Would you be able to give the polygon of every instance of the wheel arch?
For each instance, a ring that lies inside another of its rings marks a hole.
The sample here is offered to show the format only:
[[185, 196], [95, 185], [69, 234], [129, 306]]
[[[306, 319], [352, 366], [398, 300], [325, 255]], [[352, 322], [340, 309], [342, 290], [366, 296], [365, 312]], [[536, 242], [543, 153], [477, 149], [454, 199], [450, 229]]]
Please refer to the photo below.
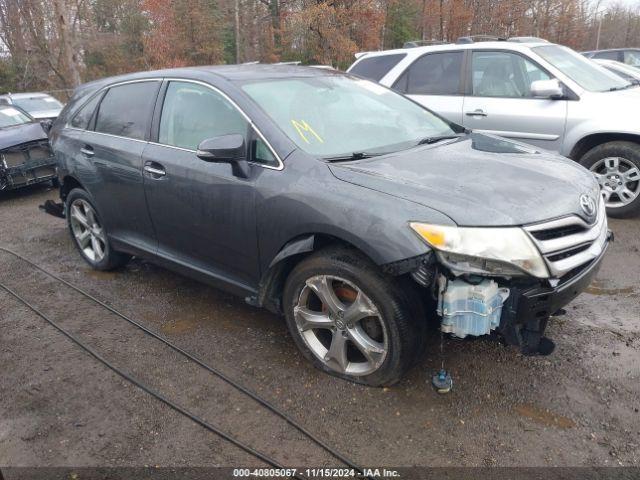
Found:
[[76, 188], [80, 188], [85, 191], [86, 190], [79, 180], [75, 177], [71, 175], [66, 175], [62, 180], [59, 189], [60, 198], [65, 201], [67, 196], [72, 190]]
[[334, 235], [318, 232], [300, 234], [286, 242], [275, 256], [262, 276], [259, 286], [257, 298], [251, 299], [251, 303], [266, 308], [275, 313], [282, 314], [281, 299], [286, 279], [293, 268], [306, 257], [324, 248], [331, 246], [343, 246], [344, 248], [356, 250], [376, 264], [381, 265], [366, 251], [368, 250], [345, 239]]
[[569, 153], [569, 158], [579, 162], [584, 155], [593, 148], [603, 144], [615, 141], [626, 141], [638, 144], [640, 146], [640, 134], [608, 132], [604, 132], [602, 133], [594, 133], [581, 138], [574, 146]]

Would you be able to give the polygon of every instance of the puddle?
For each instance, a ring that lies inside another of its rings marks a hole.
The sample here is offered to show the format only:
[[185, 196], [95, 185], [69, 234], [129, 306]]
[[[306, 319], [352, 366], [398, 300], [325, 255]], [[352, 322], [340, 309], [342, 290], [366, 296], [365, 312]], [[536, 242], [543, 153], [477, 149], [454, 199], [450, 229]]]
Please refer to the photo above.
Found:
[[601, 281], [595, 280], [584, 292], [594, 295], [605, 295], [609, 296], [618, 295], [629, 295], [634, 293], [635, 291], [634, 287], [612, 288], [606, 288], [606, 283]]
[[87, 276], [97, 280], [112, 280], [117, 276], [117, 272], [109, 271], [101, 271], [90, 269], [88, 269], [83, 272]]
[[575, 423], [571, 419], [540, 408], [530, 404], [521, 404], [515, 406], [514, 409], [518, 414], [535, 422], [546, 426], [555, 427], [562, 429], [567, 429], [575, 427]]
[[181, 319], [161, 327], [162, 332], [167, 333], [182, 333], [192, 331], [198, 327], [199, 323], [197, 320], [191, 319]]

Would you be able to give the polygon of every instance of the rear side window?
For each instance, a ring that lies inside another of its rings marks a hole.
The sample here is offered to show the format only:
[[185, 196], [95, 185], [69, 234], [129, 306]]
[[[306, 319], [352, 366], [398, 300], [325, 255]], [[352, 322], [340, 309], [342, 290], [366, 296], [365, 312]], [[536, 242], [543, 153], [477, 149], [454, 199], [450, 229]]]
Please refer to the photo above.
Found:
[[93, 97], [90, 101], [81, 108], [71, 121], [71, 126], [76, 128], [83, 129], [87, 129], [92, 116], [99, 101], [101, 96], [102, 95], [98, 94]]
[[141, 82], [122, 85], [110, 88], [100, 104], [96, 120], [95, 131], [135, 139], [144, 139], [149, 125], [160, 82]]
[[246, 138], [249, 126], [247, 121], [237, 109], [225, 98], [217, 92], [205, 86], [188, 82], [172, 81], [168, 86], [163, 106], [159, 131], [159, 143], [188, 149], [195, 150], [203, 140], [229, 134], [240, 134]]
[[605, 59], [618, 61], [619, 59], [619, 52], [617, 51], [605, 51], [603, 52], [599, 52], [595, 54], [594, 54], [592, 58], [601, 59]]
[[381, 55], [363, 59], [354, 66], [349, 72], [371, 80], [378, 81], [381, 79], [407, 55], [405, 54], [392, 54], [388, 55]]
[[455, 95], [460, 93], [461, 77], [461, 71], [463, 59], [463, 52], [446, 52], [444, 53], [436, 53], [425, 55], [414, 62], [410, 67], [407, 73], [407, 80], [406, 93], [418, 95]]

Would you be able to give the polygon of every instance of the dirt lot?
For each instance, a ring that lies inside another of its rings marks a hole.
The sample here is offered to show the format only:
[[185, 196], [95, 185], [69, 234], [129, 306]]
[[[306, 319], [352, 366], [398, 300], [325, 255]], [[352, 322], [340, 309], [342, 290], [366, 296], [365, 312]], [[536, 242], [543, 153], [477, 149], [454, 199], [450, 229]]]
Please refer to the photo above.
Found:
[[[568, 314], [553, 321], [548, 331], [559, 347], [549, 358], [522, 357], [516, 350], [482, 340], [445, 342], [446, 365], [454, 377], [454, 392], [439, 397], [426, 382], [439, 364], [439, 338], [431, 339], [424, 359], [399, 385], [389, 389], [373, 389], [347, 383], [317, 372], [299, 356], [281, 318], [245, 305], [244, 301], [136, 259], [126, 269], [113, 273], [92, 272], [74, 250], [63, 221], [39, 212], [37, 206], [58, 193], [44, 187], [0, 196], [0, 244], [22, 254], [93, 294], [237, 379], [281, 407], [360, 464], [367, 466], [393, 465], [466, 466], [640, 466], [640, 220], [610, 221], [616, 239], [594, 284], [567, 308]], [[260, 466], [260, 462], [198, 426], [119, 378], [7, 294], [0, 290], [0, 465], [123, 466], [159, 465], [164, 466]], [[0, 279], [115, 363], [204, 418], [288, 465], [337, 465], [333, 459], [277, 417], [117, 317], [5, 253], [0, 253]]]

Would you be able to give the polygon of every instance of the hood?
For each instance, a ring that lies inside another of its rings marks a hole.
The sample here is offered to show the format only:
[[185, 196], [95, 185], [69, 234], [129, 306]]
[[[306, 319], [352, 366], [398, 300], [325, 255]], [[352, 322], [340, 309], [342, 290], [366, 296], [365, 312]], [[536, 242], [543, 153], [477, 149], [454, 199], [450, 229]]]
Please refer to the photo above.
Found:
[[40, 124], [36, 122], [8, 127], [0, 129], [0, 151], [23, 143], [47, 139], [47, 135]]
[[60, 108], [56, 108], [56, 109], [36, 111], [32, 111], [28, 113], [34, 118], [38, 120], [49, 119], [54, 119], [60, 114], [61, 110]]
[[[598, 200], [599, 188], [592, 174], [571, 160], [551, 153], [543, 153], [529, 146], [483, 134], [473, 133], [455, 141], [426, 146], [360, 161], [330, 164], [330, 169], [338, 179], [411, 201], [439, 211], [448, 216], [460, 226], [498, 226], [521, 225], [544, 221], [574, 213], [589, 221], [594, 221], [581, 210], [579, 196], [587, 194]], [[429, 220], [416, 218], [409, 220], [422, 221]]]

